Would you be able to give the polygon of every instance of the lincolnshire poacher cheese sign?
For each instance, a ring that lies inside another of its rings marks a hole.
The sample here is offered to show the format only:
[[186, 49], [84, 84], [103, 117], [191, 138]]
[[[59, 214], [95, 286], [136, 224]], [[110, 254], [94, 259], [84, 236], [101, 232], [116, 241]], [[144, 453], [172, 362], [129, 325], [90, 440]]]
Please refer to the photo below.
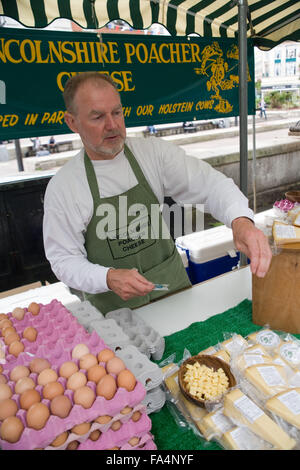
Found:
[[[73, 75], [87, 71], [96, 71], [103, 74], [109, 74], [116, 82], [121, 95], [124, 115], [127, 127], [220, 118], [239, 115], [239, 78], [238, 73], [239, 53], [237, 43], [235, 39], [175, 38], [168, 36], [105, 34], [100, 37], [95, 33], [73, 33], [0, 28], [0, 140], [66, 133], [70, 132], [64, 121], [65, 109], [62, 94], [66, 81]], [[254, 114], [254, 61], [253, 46], [248, 46], [248, 114]]]

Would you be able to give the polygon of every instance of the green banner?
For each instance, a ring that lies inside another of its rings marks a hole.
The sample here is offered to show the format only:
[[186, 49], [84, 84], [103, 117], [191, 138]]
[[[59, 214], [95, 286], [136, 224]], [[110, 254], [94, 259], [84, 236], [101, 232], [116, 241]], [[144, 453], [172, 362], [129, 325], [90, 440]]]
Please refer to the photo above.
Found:
[[[188, 38], [173, 38], [169, 36], [160, 36], [128, 34], [105, 34], [46, 31], [0, 28], [0, 140], [47, 135], [55, 135], [71, 132], [64, 122], [65, 109], [62, 94], [67, 79], [74, 74], [92, 70], [111, 75], [119, 88], [127, 127], [221, 118], [239, 115], [239, 53], [236, 39]], [[254, 69], [254, 47], [248, 43], [248, 114], [255, 114]]]

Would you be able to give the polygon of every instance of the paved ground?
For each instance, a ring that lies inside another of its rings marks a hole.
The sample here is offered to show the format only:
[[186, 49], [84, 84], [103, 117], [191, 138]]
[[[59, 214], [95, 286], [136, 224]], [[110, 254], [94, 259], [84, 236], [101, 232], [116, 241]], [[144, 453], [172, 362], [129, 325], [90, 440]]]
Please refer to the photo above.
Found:
[[[231, 127], [227, 129], [217, 129], [199, 132], [197, 134], [189, 134], [185, 135], [181, 134], [163, 138], [170, 141], [170, 140], [184, 148], [188, 154], [201, 158], [206, 158], [235, 153], [239, 152], [239, 135], [224, 137], [227, 134], [238, 133], [238, 127]], [[297, 121], [298, 118], [287, 116], [287, 119], [282, 119], [282, 115], [276, 120], [274, 116], [267, 121], [260, 118], [256, 119], [256, 131], [255, 135], [256, 145], [256, 149], [294, 142], [300, 142], [300, 137], [292, 136], [288, 135], [289, 126]], [[0, 161], [0, 182], [27, 177], [38, 174], [43, 175], [52, 174], [61, 167], [54, 167], [48, 170], [40, 171], [33, 171], [33, 164], [37, 158], [44, 159], [48, 157], [30, 157], [28, 158], [23, 158], [24, 172], [19, 171], [16, 159], [3, 162]], [[252, 150], [253, 146], [252, 124], [249, 118], [248, 150]], [[69, 154], [74, 154], [78, 151], [61, 152], [54, 155], [66, 156]], [[274, 126], [274, 124], [285, 127], [275, 130], [267, 130]], [[134, 129], [130, 129], [129, 133], [134, 133]], [[197, 143], [192, 141], [198, 139]]]

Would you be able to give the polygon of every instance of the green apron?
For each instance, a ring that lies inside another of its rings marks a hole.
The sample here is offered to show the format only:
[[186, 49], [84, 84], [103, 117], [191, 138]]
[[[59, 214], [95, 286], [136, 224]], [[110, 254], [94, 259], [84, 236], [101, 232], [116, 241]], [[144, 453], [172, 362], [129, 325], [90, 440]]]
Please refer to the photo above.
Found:
[[[87, 259], [92, 263], [108, 267], [131, 269], [136, 268], [148, 280], [156, 284], [169, 284], [169, 291], [153, 291], [148, 294], [125, 301], [112, 291], [96, 294], [84, 293], [85, 299], [90, 301], [102, 314], [123, 307], [136, 308], [146, 304], [153, 300], [175, 291], [191, 286], [190, 282], [177, 249], [170, 235], [165, 236], [166, 232], [169, 233], [160, 211], [156, 211], [159, 216], [151, 217], [151, 204], [159, 208], [159, 203], [130, 149], [125, 144], [125, 155], [129, 162], [139, 184], [119, 195], [101, 199], [93, 164], [85, 152], [84, 159], [86, 173], [94, 204], [94, 211], [85, 235], [85, 246], [87, 253]], [[112, 230], [107, 222], [106, 228], [107, 238], [102, 239], [97, 235], [100, 225], [104, 226], [107, 221], [107, 214], [98, 215], [103, 209], [103, 204], [109, 204], [115, 211], [116, 226]], [[124, 201], [126, 201], [128, 210], [132, 205], [142, 204], [146, 210], [138, 212], [140, 216], [124, 214]], [[130, 236], [133, 230], [135, 237]], [[123, 225], [124, 215], [127, 216]], [[144, 236], [145, 232], [149, 236]], [[165, 238], [161, 238], [163, 233]]]

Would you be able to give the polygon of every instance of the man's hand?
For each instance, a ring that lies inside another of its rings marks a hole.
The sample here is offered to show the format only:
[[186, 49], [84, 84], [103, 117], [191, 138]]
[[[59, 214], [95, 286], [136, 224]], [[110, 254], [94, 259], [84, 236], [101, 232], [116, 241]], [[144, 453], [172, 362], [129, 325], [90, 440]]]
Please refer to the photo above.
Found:
[[134, 268], [135, 269], [109, 269], [107, 273], [107, 286], [120, 297], [125, 301], [138, 296], [143, 296], [147, 294], [153, 290], [155, 286], [141, 275], [139, 274], [138, 270]]
[[251, 272], [259, 277], [264, 277], [268, 270], [272, 259], [272, 253], [267, 238], [261, 230], [257, 229], [251, 220], [241, 216], [240, 218], [234, 219], [232, 223], [233, 236], [235, 245], [237, 249], [245, 254], [249, 258], [251, 262], [250, 266]]

